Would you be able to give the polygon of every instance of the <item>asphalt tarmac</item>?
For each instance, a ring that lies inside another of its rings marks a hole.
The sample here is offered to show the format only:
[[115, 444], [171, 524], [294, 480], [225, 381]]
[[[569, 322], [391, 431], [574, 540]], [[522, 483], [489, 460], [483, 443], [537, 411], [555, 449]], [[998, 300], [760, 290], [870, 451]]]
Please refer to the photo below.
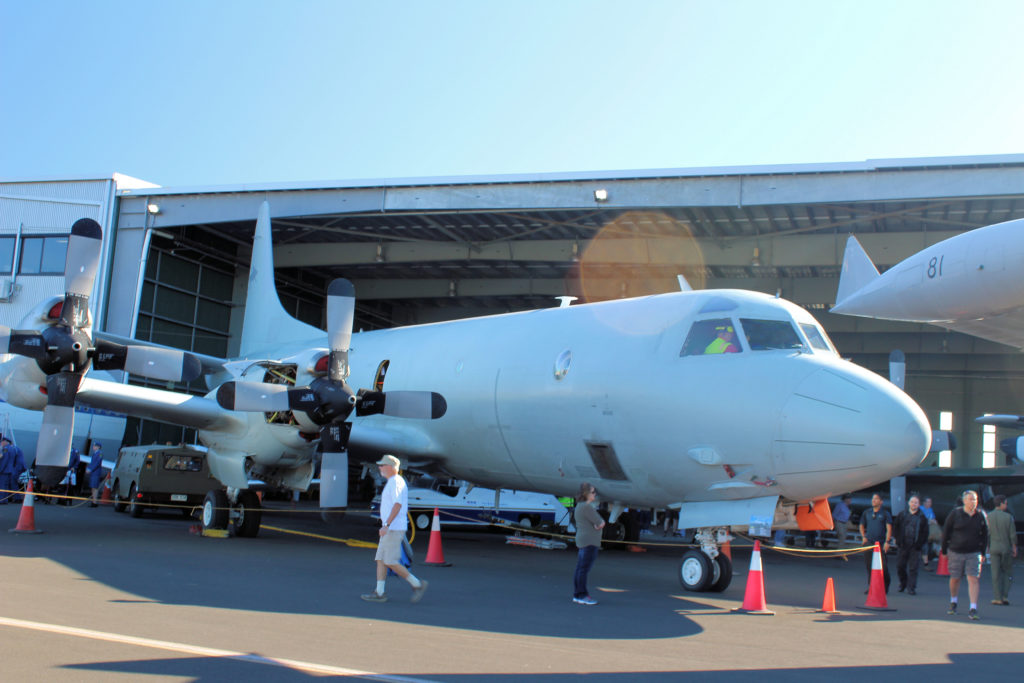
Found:
[[[725, 593], [686, 593], [676, 579], [681, 550], [671, 544], [651, 546], [646, 554], [603, 550], [590, 576], [591, 593], [601, 604], [587, 607], [571, 603], [575, 550], [546, 550], [506, 544], [502, 533], [443, 530], [441, 547], [450, 567], [424, 566], [429, 534], [416, 536], [414, 573], [431, 584], [421, 603], [411, 605], [409, 585], [393, 577], [388, 582], [389, 603], [372, 604], [358, 597], [374, 587], [373, 549], [349, 546], [338, 538], [375, 542], [377, 524], [363, 511], [326, 525], [306, 504], [272, 503], [259, 538], [206, 538], [189, 532], [193, 522], [174, 511], [134, 519], [102, 507], [41, 505], [35, 507], [36, 535], [0, 534], [0, 678], [5, 681], [204, 681], [303, 681], [325, 677], [382, 680], [450, 681], [587, 680], [817, 681], [825, 677], [871, 681], [944, 680], [1018, 676], [1024, 671], [1024, 593], [1011, 590], [1011, 607], [992, 607], [989, 568], [983, 572], [979, 623], [966, 618], [966, 581], [961, 590], [961, 615], [947, 617], [948, 581], [923, 571], [916, 596], [895, 593], [895, 557], [889, 558], [894, 580], [887, 613], [863, 610], [866, 575], [861, 558], [792, 557], [767, 549], [762, 552], [765, 594], [775, 616], [739, 615], [750, 563], [750, 548], [734, 547], [735, 577]], [[834, 578], [838, 615], [820, 613], [827, 578]], [[0, 526], [14, 528], [21, 506], [0, 506]]]

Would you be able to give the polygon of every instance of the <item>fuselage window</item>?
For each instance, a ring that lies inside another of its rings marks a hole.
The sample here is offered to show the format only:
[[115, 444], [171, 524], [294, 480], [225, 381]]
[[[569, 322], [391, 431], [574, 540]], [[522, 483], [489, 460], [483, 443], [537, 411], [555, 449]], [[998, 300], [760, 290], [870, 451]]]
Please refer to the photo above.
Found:
[[680, 352], [680, 356], [735, 353], [741, 352], [742, 349], [737, 338], [733, 321], [729, 318], [701, 320], [694, 322]]
[[741, 319], [742, 326], [749, 346], [752, 351], [780, 349], [788, 349], [793, 350], [806, 348], [790, 321], [746, 319]]
[[824, 332], [815, 325], [808, 323], [800, 323], [800, 326], [813, 349], [818, 350], [835, 352], [826, 337]]

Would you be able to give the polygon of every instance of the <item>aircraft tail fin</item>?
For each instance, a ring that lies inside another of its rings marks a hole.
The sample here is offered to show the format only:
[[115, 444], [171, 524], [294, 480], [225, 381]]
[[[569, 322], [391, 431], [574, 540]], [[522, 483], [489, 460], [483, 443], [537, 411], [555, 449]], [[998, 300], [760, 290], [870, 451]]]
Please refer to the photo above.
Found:
[[295, 342], [313, 341], [324, 336], [324, 331], [296, 319], [286, 312], [277, 293], [274, 278], [270, 212], [269, 203], [265, 201], [261, 204], [255, 229], [242, 334], [240, 345], [240, 355], [244, 357], [253, 354], [262, 348]]
[[880, 276], [879, 272], [855, 236], [851, 235], [847, 241], [836, 298], [837, 306], [854, 294], [862, 289]]

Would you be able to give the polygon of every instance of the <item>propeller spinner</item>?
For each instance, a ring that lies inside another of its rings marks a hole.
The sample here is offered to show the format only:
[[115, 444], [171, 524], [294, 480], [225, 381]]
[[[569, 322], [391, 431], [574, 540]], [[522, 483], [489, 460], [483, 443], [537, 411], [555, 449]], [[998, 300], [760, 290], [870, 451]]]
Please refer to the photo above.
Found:
[[119, 369], [157, 379], [173, 381], [192, 381], [202, 372], [198, 357], [183, 351], [120, 345], [102, 341], [94, 345], [90, 337], [91, 323], [88, 305], [100, 259], [103, 230], [95, 220], [84, 218], [74, 222], [69, 238], [65, 268], [65, 294], [59, 322], [43, 330], [13, 330], [0, 326], [0, 352], [33, 358], [46, 377], [47, 404], [44, 408], [37, 446], [35, 472], [42, 485], [54, 485], [63, 479], [69, 460], [74, 424], [74, 404], [81, 383], [91, 364], [100, 369]]
[[321, 507], [347, 507], [348, 454], [346, 450], [352, 423], [346, 422], [354, 410], [358, 416], [381, 414], [402, 418], [437, 419], [445, 414], [447, 407], [445, 400], [439, 393], [426, 391], [405, 391], [379, 392], [362, 389], [354, 393], [347, 383], [349, 372], [348, 356], [351, 342], [355, 303], [354, 287], [347, 279], [336, 279], [329, 284], [327, 295], [327, 316], [330, 353], [327, 376], [315, 379], [306, 387], [290, 388], [284, 385], [238, 381], [227, 382], [220, 386], [216, 395], [217, 402], [225, 409], [250, 412], [303, 411], [321, 428], [320, 435], [323, 454], [321, 465]]

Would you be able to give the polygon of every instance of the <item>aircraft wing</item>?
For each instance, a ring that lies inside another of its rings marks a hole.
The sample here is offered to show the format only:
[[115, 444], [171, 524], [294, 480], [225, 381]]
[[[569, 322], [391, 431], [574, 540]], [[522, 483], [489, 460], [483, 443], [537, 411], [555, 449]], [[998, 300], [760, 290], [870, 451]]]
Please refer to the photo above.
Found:
[[214, 401], [200, 396], [102, 380], [86, 377], [82, 383], [76, 398], [77, 402], [96, 409], [173, 423], [198, 429], [217, 429], [222, 430], [245, 429], [245, 417], [223, 409]]
[[[94, 338], [127, 346], [140, 346], [179, 350], [175, 348], [149, 341], [146, 341], [100, 331], [94, 331]], [[224, 367], [225, 359], [210, 356], [190, 351], [189, 353], [199, 359], [202, 367], [202, 375], [210, 375], [223, 371]]]
[[1010, 346], [1019, 349], [1024, 348], [1024, 308], [1018, 308], [1003, 314], [978, 319], [950, 321], [940, 321], [933, 323], [948, 329]]

